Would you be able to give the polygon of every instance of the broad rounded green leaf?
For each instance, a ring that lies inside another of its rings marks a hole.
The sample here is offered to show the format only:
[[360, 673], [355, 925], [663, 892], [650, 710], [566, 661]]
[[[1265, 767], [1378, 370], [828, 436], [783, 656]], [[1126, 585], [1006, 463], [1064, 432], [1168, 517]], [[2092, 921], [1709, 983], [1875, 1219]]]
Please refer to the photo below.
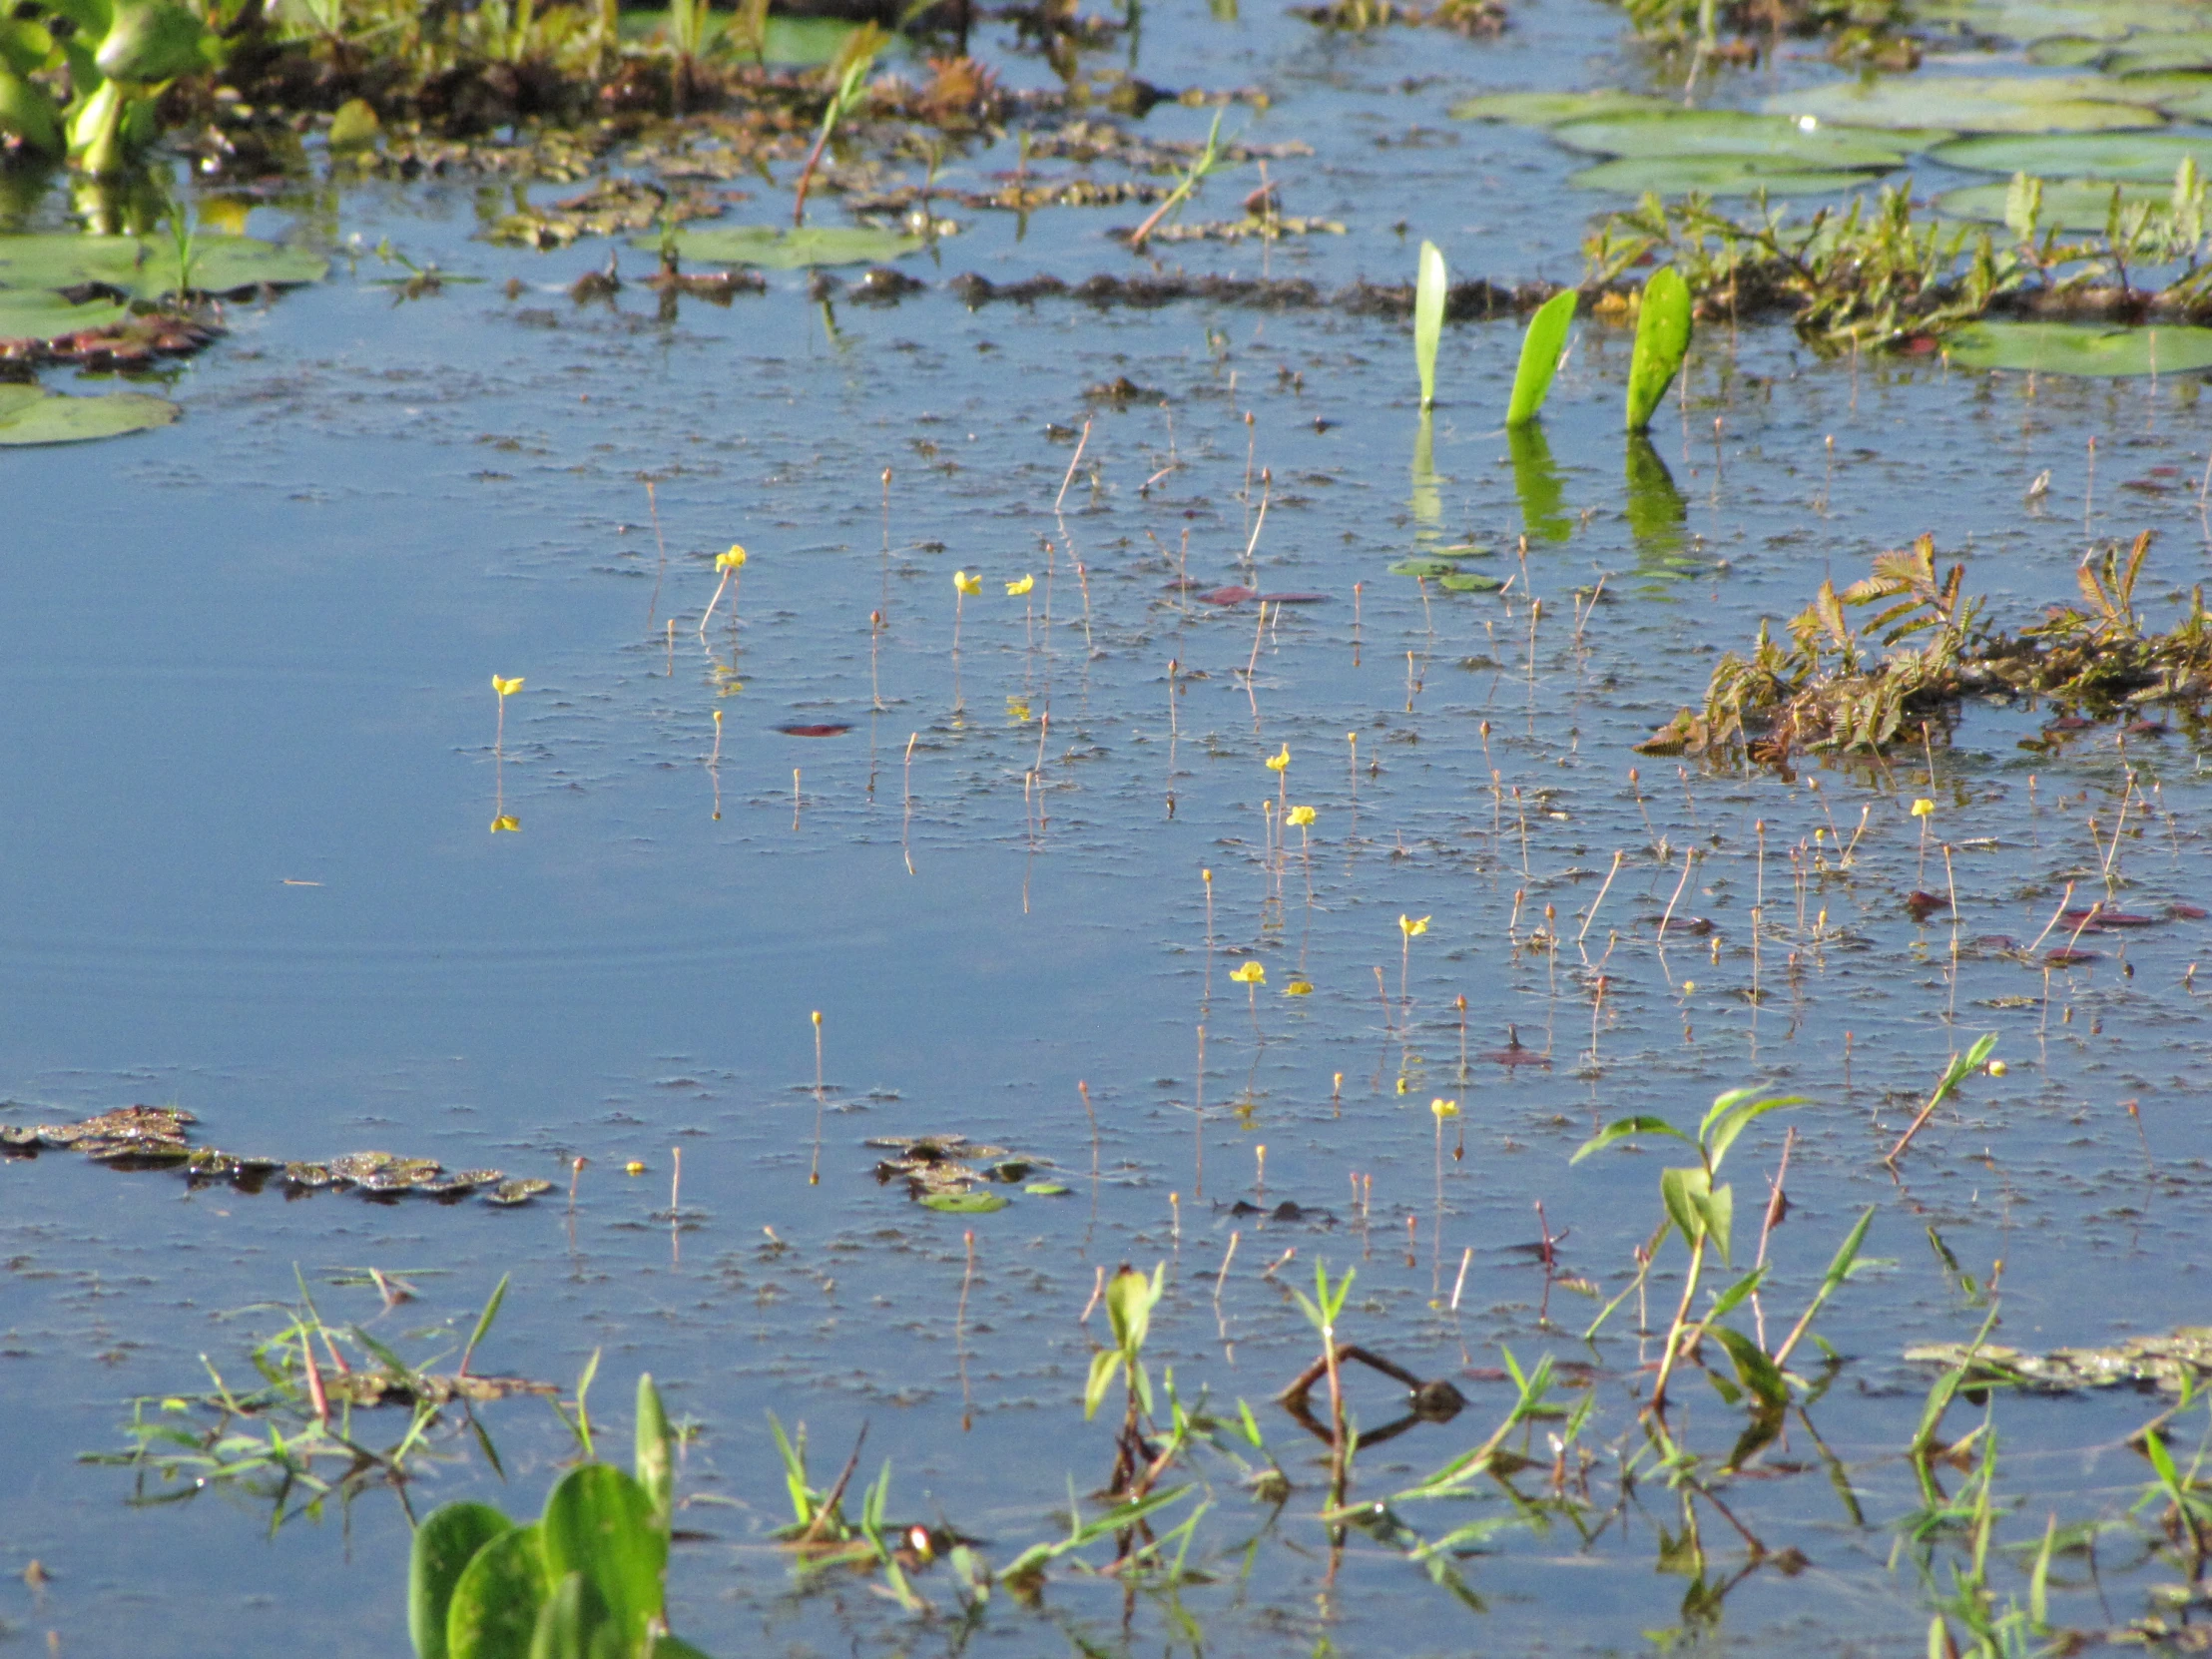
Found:
[[50, 339], [86, 330], [110, 327], [128, 318], [129, 308], [123, 304], [98, 301], [75, 305], [59, 293], [41, 290], [17, 290], [0, 288], [0, 341]]
[[648, 1622], [662, 1612], [669, 1533], [655, 1515], [651, 1498], [631, 1475], [610, 1465], [591, 1463], [570, 1470], [549, 1494], [540, 1525], [547, 1574], [556, 1581], [572, 1572], [584, 1574], [632, 1645], [642, 1644]]
[[2123, 77], [2121, 84], [2130, 94], [2137, 94], [2173, 119], [2196, 122], [2212, 122], [2212, 74], [2159, 74]]
[[79, 397], [45, 391], [32, 399], [15, 399], [0, 404], [0, 446], [23, 446], [79, 442], [112, 437], [169, 424], [180, 412], [176, 403], [141, 392]]
[[1501, 579], [1479, 573], [1456, 570], [1437, 578], [1437, 586], [1445, 592], [1458, 593], [1493, 592], [1502, 588], [1504, 584]]
[[221, 50], [209, 30], [192, 12], [167, 0], [124, 0], [116, 5], [114, 20], [97, 50], [95, 61], [102, 74], [123, 82], [156, 82], [214, 67]]
[[1991, 135], [1954, 141], [1930, 151], [1930, 159], [1945, 166], [2007, 177], [2019, 171], [2040, 179], [2097, 179], [2169, 184], [2180, 162], [2194, 155], [2201, 175], [2212, 176], [2212, 134], [2151, 131], [2147, 132], [2037, 135]]
[[918, 1201], [922, 1206], [939, 1212], [955, 1214], [987, 1214], [1005, 1208], [1008, 1201], [999, 1194], [980, 1191], [959, 1193], [939, 1193], [926, 1195]]
[[642, 1648], [626, 1640], [622, 1628], [586, 1575], [578, 1570], [562, 1575], [539, 1610], [528, 1650], [528, 1659], [625, 1659]]
[[424, 1519], [413, 1535], [410, 1557], [408, 1593], [408, 1622], [410, 1637], [417, 1659], [446, 1659], [448, 1613], [456, 1583], [480, 1549], [514, 1526], [498, 1509], [478, 1502], [454, 1502], [443, 1505]]
[[1639, 309], [1638, 326], [1631, 357], [1625, 422], [1630, 433], [1643, 431], [1685, 358], [1691, 331], [1691, 301], [1687, 285], [1675, 268], [1667, 265], [1654, 272], [1646, 282]]
[[0, 20], [0, 67], [22, 75], [28, 75], [46, 66], [54, 50], [54, 37], [44, 26], [31, 19]]
[[60, 109], [50, 92], [5, 62], [0, 62], [0, 136], [16, 137], [30, 154], [52, 158], [61, 156], [66, 150]]
[[446, 1651], [450, 1659], [526, 1659], [539, 1610], [550, 1591], [537, 1525], [513, 1527], [481, 1546], [453, 1586], [447, 1614]]
[[2189, 372], [2212, 368], [2212, 328], [2177, 326], [2122, 328], [2052, 321], [1993, 321], [1967, 324], [1948, 337], [1946, 348], [1953, 361], [1968, 367], [2085, 376], [2120, 376]]
[[2203, 18], [2198, 0], [1922, 0], [1913, 8], [1916, 23], [1943, 23], [1978, 34], [1999, 36], [2016, 41], [2033, 41], [2056, 35], [2094, 36], [2112, 42], [2134, 30], [2183, 29], [2197, 27]]
[[[174, 248], [164, 240], [146, 240], [130, 237], [45, 233], [0, 237], [0, 288], [61, 288], [97, 281], [140, 297], [157, 297], [178, 287], [178, 264]], [[191, 286], [208, 292], [227, 293], [263, 283], [282, 287], [319, 280], [326, 273], [328, 262], [316, 254], [245, 237], [197, 235], [189, 257]]]
[[1023, 1192], [1032, 1196], [1067, 1196], [1072, 1189], [1062, 1184], [1051, 1182], [1033, 1182], [1024, 1186]]
[[[676, 253], [683, 259], [711, 264], [743, 265], [778, 270], [879, 263], [911, 254], [924, 246], [922, 239], [865, 227], [809, 227], [797, 229], [757, 226], [681, 230], [675, 238]], [[658, 249], [662, 243], [658, 235], [636, 238], [635, 247]]]
[[[1750, 156], [1762, 159], [1776, 171], [1792, 170], [1790, 163], [1808, 171], [1892, 168], [1902, 164], [1910, 148], [1900, 135], [1738, 111], [1678, 110], [1665, 114], [1579, 120], [1550, 127], [1548, 136], [1566, 148], [1598, 155], [1646, 157]], [[1925, 144], [1938, 142], [1945, 135], [1920, 136]]]
[[1635, 113], [1663, 113], [1681, 108], [1675, 101], [1652, 95], [1607, 89], [1585, 92], [1511, 92], [1478, 96], [1453, 105], [1447, 113], [1455, 119], [1493, 122], [1546, 128], [1570, 121]]
[[[2105, 231], [2113, 196], [2118, 191], [2123, 210], [2133, 206], [2171, 207], [2171, 187], [2131, 185], [2111, 181], [2064, 180], [2043, 182], [2038, 228], [2093, 235]], [[1941, 216], [2003, 224], [2009, 183], [1960, 187], [1936, 196], [1931, 205]]]
[[1534, 418], [1539, 411], [1561, 358], [1578, 300], [1578, 294], [1570, 288], [1554, 295], [1534, 312], [1525, 329], [1506, 415], [1507, 426], [1517, 426]]
[[2212, 32], [2198, 30], [2181, 32], [2153, 32], [2129, 37], [2103, 57], [2098, 67], [2111, 74], [2212, 69]]
[[1764, 106], [1768, 113], [1880, 128], [1943, 128], [1966, 132], [2114, 131], [2162, 125], [2159, 115], [2130, 101], [2122, 82], [2094, 76], [2015, 78], [1911, 75], [1866, 82], [1836, 82], [1773, 96]]
[[1794, 167], [1748, 155], [1692, 156], [1653, 155], [1616, 158], [1570, 174], [1567, 182], [1577, 188], [1640, 196], [1649, 191], [1672, 197], [1696, 192], [1715, 197], [1749, 197], [1762, 192], [1775, 197], [1841, 195], [1869, 185], [1868, 173]]
[[1433, 579], [1456, 574], [1460, 566], [1446, 559], [1416, 557], [1400, 560], [1386, 567], [1389, 574]]

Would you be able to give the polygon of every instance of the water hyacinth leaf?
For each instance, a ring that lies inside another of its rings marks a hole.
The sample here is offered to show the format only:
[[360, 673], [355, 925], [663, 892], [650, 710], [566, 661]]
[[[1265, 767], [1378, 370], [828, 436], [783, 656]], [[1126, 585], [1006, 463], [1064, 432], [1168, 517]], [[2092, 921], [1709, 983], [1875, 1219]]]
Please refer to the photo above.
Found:
[[[178, 417], [178, 404], [148, 394], [126, 393], [81, 397], [43, 391], [36, 387], [0, 387], [0, 446], [24, 446], [91, 441], [167, 425]], [[15, 394], [31, 392], [28, 398]]]
[[2212, 368], [2212, 328], [2175, 326], [2126, 328], [2048, 321], [1972, 322], [1951, 335], [1945, 347], [1953, 361], [1965, 367], [2093, 377], [2185, 373]]
[[1768, 113], [1876, 128], [1947, 128], [1954, 131], [2028, 133], [2113, 131], [2161, 126], [2162, 119], [2120, 81], [2092, 76], [2029, 78], [1917, 76], [1833, 83], [1774, 96], [1764, 106]]
[[1524, 334], [1505, 421], [1510, 428], [1536, 418], [1560, 362], [1577, 303], [1577, 294], [1571, 288], [1551, 297], [1532, 315]]
[[574, 1570], [561, 1577], [539, 1610], [526, 1659], [623, 1659], [640, 1648], [625, 1641], [621, 1627], [584, 1573]]
[[1569, 149], [1598, 155], [1647, 157], [1752, 156], [1768, 162], [1779, 172], [1794, 164], [1809, 170], [1888, 169], [1902, 164], [1910, 152], [1949, 138], [1946, 130], [1909, 135], [1736, 111], [1676, 110], [1666, 113], [1572, 121], [1549, 128], [1551, 140]]
[[1630, 432], [1643, 432], [1686, 356], [1691, 329], [1691, 301], [1687, 284], [1672, 266], [1655, 271], [1644, 286], [1631, 362], [1626, 407], [1626, 426]]
[[539, 1525], [546, 1571], [553, 1580], [580, 1572], [603, 1601], [631, 1649], [643, 1644], [648, 1623], [662, 1613], [669, 1538], [644, 1488], [627, 1473], [610, 1465], [593, 1463], [571, 1469], [550, 1493]]
[[416, 1659], [447, 1659], [447, 1616], [457, 1583], [478, 1552], [497, 1537], [513, 1529], [513, 1523], [497, 1509], [482, 1503], [453, 1501], [432, 1512], [415, 1531], [410, 1552], [408, 1599], [409, 1633]]
[[0, 288], [0, 341], [46, 340], [86, 330], [109, 328], [125, 320], [129, 316], [128, 306], [98, 300], [76, 305], [60, 293], [37, 290], [15, 290]]
[[2194, 157], [2201, 174], [2212, 167], [2212, 135], [2158, 132], [2043, 135], [1992, 135], [1953, 141], [1930, 151], [1930, 159], [1951, 168], [2009, 176], [2021, 172], [2040, 179], [2096, 179], [2146, 183], [2169, 183], [2183, 160]]
[[1453, 105], [1447, 113], [1455, 119], [1547, 128], [1572, 121], [1632, 114], [1663, 114], [1681, 107], [1671, 100], [1647, 94], [1603, 89], [1585, 92], [1510, 92], [1478, 96]]
[[1750, 155], [1692, 156], [1642, 155], [1616, 158], [1569, 174], [1567, 183], [1577, 188], [1638, 196], [1654, 191], [1666, 198], [1696, 192], [1715, 197], [1749, 197], [1762, 193], [1774, 197], [1841, 195], [1869, 184], [1869, 173], [1813, 169]]
[[[712, 264], [752, 266], [773, 271], [882, 263], [916, 252], [924, 246], [923, 239], [864, 227], [808, 227], [796, 229], [760, 226], [681, 230], [674, 239], [676, 252], [682, 259]], [[636, 238], [633, 246], [657, 250], [662, 245], [659, 235]]]
[[[2038, 228], [2093, 235], [2105, 231], [2117, 191], [2122, 211], [2141, 206], [2157, 209], [2171, 206], [2171, 187], [2126, 184], [2104, 180], [2041, 181]], [[1939, 194], [1931, 204], [1935, 211], [1949, 218], [1994, 223], [2005, 223], [2011, 188], [2010, 183], [1966, 186]]]
[[1005, 1208], [1008, 1202], [1002, 1195], [986, 1192], [966, 1192], [962, 1193], [935, 1193], [926, 1195], [918, 1200], [922, 1207], [949, 1214], [987, 1214]]
[[670, 1524], [673, 1511], [673, 1482], [672, 1435], [660, 1394], [649, 1372], [640, 1375], [637, 1391], [634, 1459], [636, 1480], [650, 1499], [657, 1522], [665, 1528]]
[[550, 1590], [537, 1525], [513, 1527], [481, 1546], [453, 1587], [447, 1613], [445, 1650], [450, 1659], [518, 1659], [528, 1653], [539, 1610]]
[[1419, 251], [1413, 314], [1413, 334], [1420, 388], [1420, 406], [1426, 410], [1433, 404], [1435, 359], [1440, 342], [1444, 303], [1448, 279], [1443, 257], [1433, 244], [1424, 240]]
[[0, 136], [13, 136], [33, 156], [57, 157], [66, 151], [59, 106], [46, 88], [5, 62], [0, 62]]
[[167, 0], [123, 0], [115, 6], [113, 19], [94, 58], [101, 74], [125, 82], [150, 82], [166, 80], [214, 66], [221, 56], [221, 43], [192, 12]]

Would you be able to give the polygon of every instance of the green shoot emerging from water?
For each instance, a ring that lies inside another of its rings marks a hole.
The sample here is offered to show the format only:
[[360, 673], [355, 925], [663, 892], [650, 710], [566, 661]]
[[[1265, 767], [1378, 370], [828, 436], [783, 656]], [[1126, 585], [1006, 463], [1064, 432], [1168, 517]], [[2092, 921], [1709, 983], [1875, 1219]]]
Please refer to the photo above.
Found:
[[1689, 291], [1679, 273], [1670, 266], [1661, 268], [1647, 280], [1643, 293], [1631, 363], [1626, 408], [1626, 430], [1642, 433], [1685, 358], [1691, 330], [1691, 301]]
[[1440, 339], [1447, 285], [1446, 266], [1441, 254], [1432, 243], [1424, 241], [1420, 247], [1413, 315], [1414, 344], [1420, 385], [1420, 406], [1425, 412], [1434, 401], [1435, 362]]
[[1537, 417], [1564, 352], [1568, 331], [1575, 313], [1578, 295], [1570, 289], [1553, 296], [1532, 315], [1525, 331], [1506, 416], [1507, 427], [1524, 425]]

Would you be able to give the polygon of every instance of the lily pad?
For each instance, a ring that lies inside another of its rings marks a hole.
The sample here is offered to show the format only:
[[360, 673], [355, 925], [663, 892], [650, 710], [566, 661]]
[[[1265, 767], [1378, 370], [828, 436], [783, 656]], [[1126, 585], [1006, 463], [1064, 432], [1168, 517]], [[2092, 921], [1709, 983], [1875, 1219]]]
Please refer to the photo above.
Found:
[[[177, 288], [178, 265], [172, 248], [131, 237], [43, 233], [0, 237], [0, 288], [65, 288], [88, 282], [104, 283], [138, 297], [158, 297]], [[202, 236], [196, 239], [189, 266], [190, 285], [206, 292], [229, 293], [261, 284], [285, 287], [318, 280], [326, 274], [328, 262], [318, 255], [246, 237]]]
[[1047, 1182], [1035, 1182], [1024, 1186], [1023, 1191], [1030, 1196], [1064, 1196], [1069, 1194], [1072, 1189], [1062, 1184]]
[[142, 392], [80, 397], [50, 392], [36, 386], [0, 385], [0, 446], [23, 446], [96, 440], [169, 424], [180, 412], [177, 404]]
[[2123, 82], [2094, 76], [2033, 78], [1917, 76], [1835, 83], [1773, 96], [1764, 106], [1768, 113], [1884, 129], [1942, 127], [1957, 131], [2031, 133], [2117, 131], [2163, 125], [2156, 112], [2139, 106], [2149, 99], [2127, 94]]
[[2149, 103], [2176, 120], [2212, 123], [2212, 74], [2156, 72], [2121, 77], [2119, 85], [2135, 101]]
[[2183, 158], [2196, 156], [2200, 175], [2212, 176], [2212, 134], [2157, 132], [2137, 132], [2034, 135], [1995, 135], [1963, 139], [1938, 146], [1930, 152], [1930, 159], [1950, 167], [2005, 176], [2021, 171], [2042, 179], [2096, 179], [2158, 183], [2170, 182]]
[[1502, 579], [1475, 572], [1455, 571], [1438, 578], [1438, 586], [1446, 592], [1459, 593], [1492, 592], [1500, 589], [1505, 585]]
[[1616, 158], [1569, 175], [1568, 183], [1579, 188], [1639, 196], [1654, 191], [1665, 197], [1695, 192], [1722, 197], [1752, 196], [1762, 191], [1776, 197], [1844, 194], [1868, 184], [1867, 173], [1796, 168], [1755, 155], [1693, 156], [1641, 155]]
[[1999, 36], [2018, 41], [2035, 41], [2054, 36], [2088, 36], [2113, 42], [2134, 30], [2185, 30], [2201, 24], [2202, 10], [2193, 0], [1923, 0], [1914, 7], [1915, 22], [1956, 25], [1973, 33]]
[[[923, 239], [865, 227], [809, 227], [797, 229], [749, 225], [678, 232], [675, 249], [682, 259], [713, 264], [743, 265], [776, 270], [882, 263], [915, 252], [923, 246]], [[659, 236], [637, 238], [635, 246], [658, 249]]]
[[1650, 95], [1607, 89], [1584, 92], [1512, 92], [1483, 95], [1454, 104], [1447, 113], [1457, 119], [1548, 128], [1571, 121], [1636, 114], [1661, 114], [1681, 109], [1674, 101]]
[[[2101, 233], [2106, 227], [2112, 198], [2117, 191], [2123, 208], [2141, 205], [2163, 208], [2170, 206], [2171, 187], [2120, 184], [2112, 181], [2064, 180], [2043, 183], [2039, 226], [2071, 233]], [[2009, 182], [1962, 187], [1935, 197], [1932, 206], [1940, 216], [2003, 224]]]
[[[1758, 157], [1780, 171], [1795, 163], [1811, 169], [1888, 169], [1902, 164], [1912, 145], [1901, 135], [1736, 111], [1677, 110], [1671, 113], [1572, 121], [1549, 128], [1549, 137], [1569, 149], [1602, 155], [1636, 157]], [[1946, 133], [1926, 137], [1925, 143], [1940, 142]]]
[[2212, 367], [2212, 328], [2183, 326], [2124, 328], [2051, 321], [1969, 323], [1951, 336], [1947, 348], [1953, 361], [1968, 367], [2083, 376], [2127, 376], [2198, 371]]
[[1415, 557], [1402, 560], [1387, 566], [1388, 574], [1420, 578], [1435, 579], [1454, 574], [1459, 570], [1456, 564], [1443, 559]]
[[24, 291], [0, 288], [0, 341], [50, 339], [82, 331], [110, 327], [124, 320], [130, 313], [125, 305], [98, 301], [76, 305], [59, 293], [32, 290]]
[[939, 1192], [921, 1197], [918, 1202], [924, 1207], [940, 1212], [956, 1214], [986, 1214], [1005, 1208], [1008, 1202], [1002, 1195], [986, 1192]]
[[2130, 37], [2103, 57], [2098, 67], [2111, 74], [2212, 68], [2212, 32], [2198, 30], [2170, 33], [2148, 33]]

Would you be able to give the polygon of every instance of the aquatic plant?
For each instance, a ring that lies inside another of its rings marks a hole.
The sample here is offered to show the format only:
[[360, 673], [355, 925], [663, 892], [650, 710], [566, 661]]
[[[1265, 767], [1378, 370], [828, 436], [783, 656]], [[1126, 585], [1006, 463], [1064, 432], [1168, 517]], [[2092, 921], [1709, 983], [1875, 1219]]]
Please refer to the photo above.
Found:
[[1439, 344], [1448, 281], [1444, 258], [1431, 242], [1423, 241], [1419, 253], [1413, 312], [1414, 349], [1420, 386], [1420, 408], [1426, 412], [1434, 401], [1435, 360]]
[[[704, 639], [708, 624], [725, 590], [731, 588], [740, 578], [748, 555], [742, 545], [733, 543], [726, 553], [716, 555], [715, 567], [722, 577], [702, 617], [698, 634]], [[733, 590], [731, 619], [734, 628], [737, 620], [737, 595]]]
[[[869, 23], [847, 40], [829, 69], [828, 77], [834, 89], [826, 105], [817, 135], [796, 182], [792, 225], [796, 229], [804, 225], [806, 204], [812, 181], [823, 155], [838, 126], [859, 103], [864, 78], [889, 37], [881, 28]], [[707, 0], [695, 0], [704, 13]]]
[[[0, 136], [34, 155], [60, 159], [98, 178], [117, 176], [160, 137], [159, 103], [172, 81], [216, 68], [225, 58], [221, 39], [200, 16], [171, 0], [62, 0], [22, 7], [0, 26]], [[37, 76], [66, 69], [70, 92], [66, 104], [59, 102]]]
[[1566, 290], [1552, 296], [1532, 314], [1525, 329], [1505, 417], [1508, 428], [1523, 426], [1537, 417], [1563, 355], [1567, 336], [1580, 297], [1573, 290]]
[[1643, 432], [1686, 356], [1691, 328], [1691, 299], [1680, 273], [1670, 265], [1653, 273], [1642, 291], [1626, 396], [1626, 430], [1632, 434]]
[[1130, 234], [1129, 245], [1132, 250], [1141, 252], [1149, 238], [1168, 215], [1181, 207], [1207, 178], [1225, 164], [1227, 154], [1220, 142], [1221, 113], [1217, 110], [1203, 146], [1173, 188], [1148, 217]]

